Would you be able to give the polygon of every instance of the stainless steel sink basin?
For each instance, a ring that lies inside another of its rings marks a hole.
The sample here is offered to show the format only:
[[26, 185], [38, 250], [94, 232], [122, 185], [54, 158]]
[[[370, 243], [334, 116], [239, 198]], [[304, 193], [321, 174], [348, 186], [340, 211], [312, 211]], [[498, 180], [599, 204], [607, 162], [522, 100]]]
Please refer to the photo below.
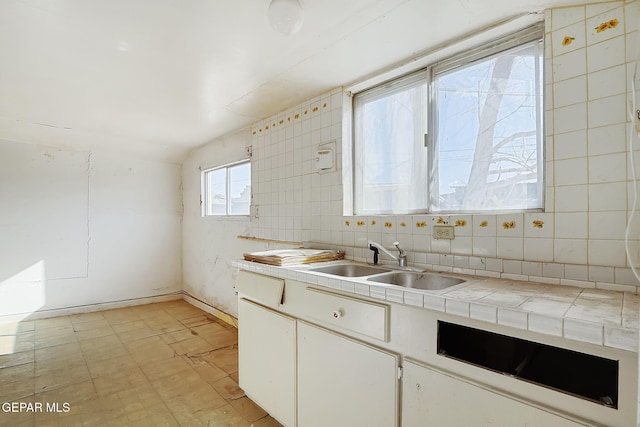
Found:
[[310, 268], [309, 271], [317, 272], [339, 276], [346, 277], [359, 277], [372, 275], [390, 271], [387, 269], [356, 264], [340, 264], [338, 265]]
[[425, 290], [441, 290], [466, 282], [463, 280], [458, 278], [427, 273], [409, 272], [391, 272], [387, 274], [381, 274], [367, 279], [370, 281], [389, 284], [410, 288]]

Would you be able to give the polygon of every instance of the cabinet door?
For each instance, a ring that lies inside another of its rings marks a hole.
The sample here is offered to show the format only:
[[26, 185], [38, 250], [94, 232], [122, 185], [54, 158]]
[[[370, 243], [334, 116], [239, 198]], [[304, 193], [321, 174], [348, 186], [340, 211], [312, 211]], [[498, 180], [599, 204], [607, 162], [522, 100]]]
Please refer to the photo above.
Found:
[[296, 321], [293, 319], [241, 298], [238, 305], [239, 323], [238, 337], [239, 349], [239, 384], [246, 394], [273, 417], [288, 427], [295, 427], [296, 359]]
[[302, 322], [298, 322], [298, 425], [306, 427], [333, 427], [374, 426], [389, 427], [398, 425], [398, 384], [397, 373], [399, 361], [398, 356]]
[[490, 426], [529, 427], [571, 427], [587, 425], [578, 423], [491, 391], [437, 371], [409, 362], [405, 360], [403, 371], [402, 427], [451, 426], [479, 427]]

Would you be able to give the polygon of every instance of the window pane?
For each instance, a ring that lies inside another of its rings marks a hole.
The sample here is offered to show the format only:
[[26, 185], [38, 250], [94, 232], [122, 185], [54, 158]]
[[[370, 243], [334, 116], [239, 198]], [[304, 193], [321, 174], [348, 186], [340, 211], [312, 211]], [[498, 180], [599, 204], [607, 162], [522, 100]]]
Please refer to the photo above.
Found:
[[424, 146], [424, 136], [426, 129], [427, 82], [425, 78], [417, 79], [413, 77], [412, 82], [389, 90], [379, 89], [371, 96], [356, 96], [355, 109], [355, 157], [356, 161], [355, 176], [355, 214], [377, 213], [406, 213], [427, 209], [426, 162], [426, 150]]
[[229, 176], [230, 198], [229, 215], [249, 215], [251, 199], [251, 167], [250, 163], [246, 163], [229, 168]]
[[435, 85], [437, 120], [437, 150], [434, 162], [436, 182], [432, 183], [431, 191], [433, 211], [470, 211], [542, 208], [541, 101], [541, 49], [537, 41], [438, 76], [434, 80]]
[[226, 186], [226, 168], [222, 168], [206, 172], [206, 188], [207, 190], [206, 199], [207, 204], [206, 215], [226, 215], [226, 205], [227, 201]]
[[249, 215], [250, 211], [251, 197], [251, 163], [248, 161], [242, 163], [203, 171], [204, 192], [203, 196], [204, 212], [204, 216], [215, 215], [225, 216], [234, 215]]

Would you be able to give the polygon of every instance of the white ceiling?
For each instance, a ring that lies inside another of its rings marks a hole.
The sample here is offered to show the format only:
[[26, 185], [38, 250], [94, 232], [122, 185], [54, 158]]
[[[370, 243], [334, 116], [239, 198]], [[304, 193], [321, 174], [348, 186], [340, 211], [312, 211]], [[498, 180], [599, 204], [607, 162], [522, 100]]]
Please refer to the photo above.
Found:
[[302, 0], [305, 21], [300, 33], [287, 37], [272, 30], [267, 21], [268, 0], [1, 0], [0, 5], [0, 139], [85, 149], [108, 149], [179, 162], [189, 150], [340, 85], [348, 84], [446, 41], [523, 12], [537, 12], [549, 7], [576, 3], [566, 0]]

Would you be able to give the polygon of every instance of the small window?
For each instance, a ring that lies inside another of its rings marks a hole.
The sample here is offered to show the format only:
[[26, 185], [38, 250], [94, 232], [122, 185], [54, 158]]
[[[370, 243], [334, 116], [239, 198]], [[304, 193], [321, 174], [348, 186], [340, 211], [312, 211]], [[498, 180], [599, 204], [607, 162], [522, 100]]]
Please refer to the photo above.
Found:
[[250, 161], [243, 161], [243, 162], [231, 164], [216, 168], [207, 169], [202, 171], [202, 195], [203, 216], [249, 216], [251, 200], [251, 170]]
[[354, 213], [358, 215], [445, 212], [479, 212], [517, 210], [538, 210], [543, 208], [543, 178], [542, 77], [543, 73], [542, 26], [534, 26], [493, 43], [436, 63], [420, 71], [356, 94], [353, 101], [354, 157]]

